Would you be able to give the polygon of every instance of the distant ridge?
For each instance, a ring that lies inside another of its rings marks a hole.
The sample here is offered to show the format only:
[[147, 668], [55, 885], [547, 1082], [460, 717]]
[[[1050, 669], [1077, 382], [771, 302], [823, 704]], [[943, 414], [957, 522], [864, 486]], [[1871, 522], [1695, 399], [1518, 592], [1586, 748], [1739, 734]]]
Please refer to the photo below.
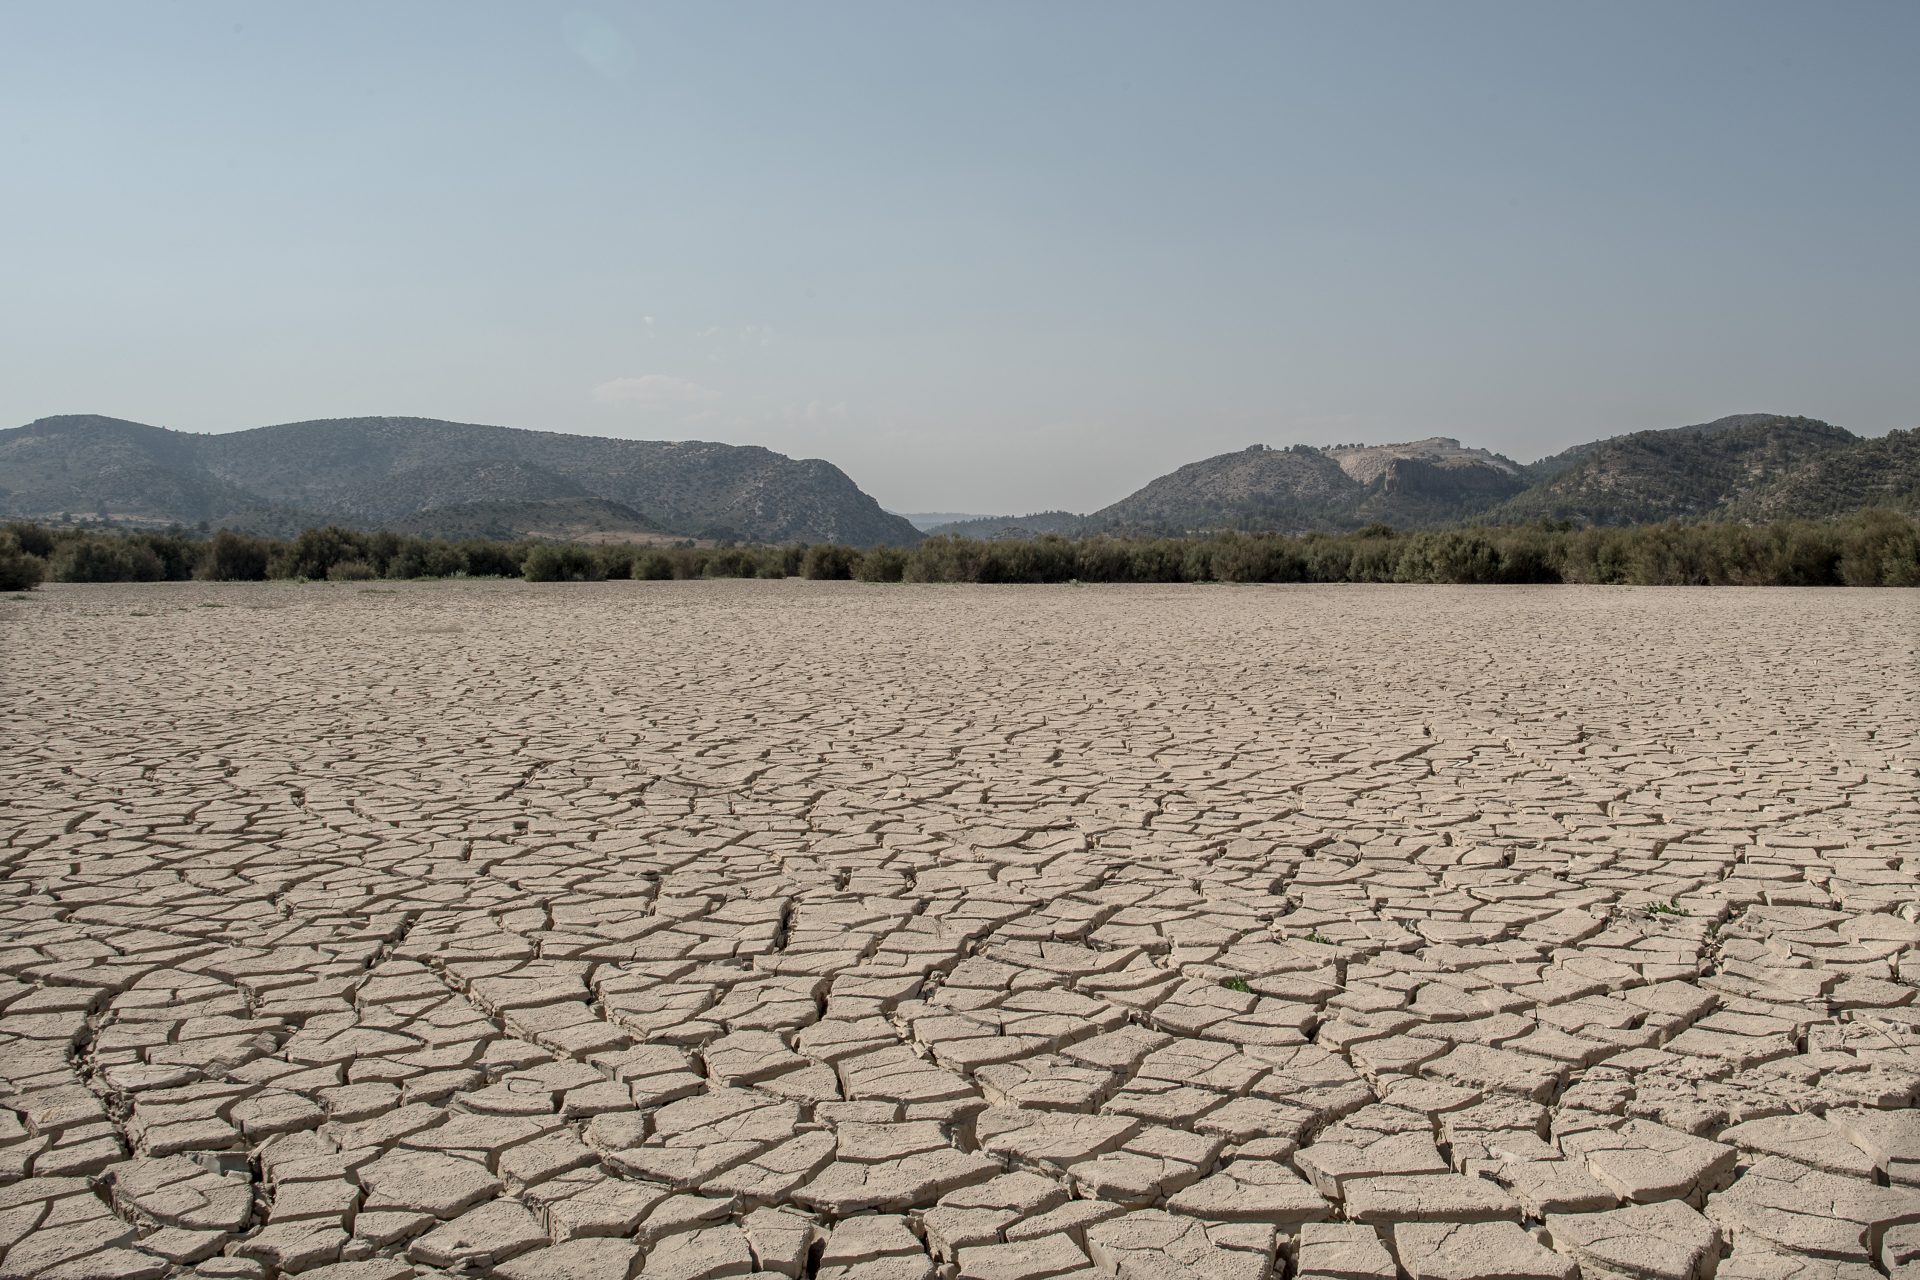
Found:
[[1867, 440], [1818, 419], [1774, 414], [1743, 414], [1671, 429], [1630, 433], [1580, 445], [1530, 465], [1441, 436], [1385, 445], [1254, 447], [1186, 464], [1090, 515], [1056, 512], [943, 525], [931, 532], [991, 539], [1102, 533], [1176, 535], [1234, 530], [1297, 533], [1350, 531], [1377, 523], [1410, 530], [1465, 524], [1518, 524], [1550, 519], [1580, 525], [1625, 525], [1677, 519], [1759, 519], [1841, 515], [1875, 505], [1920, 515], [1920, 431]]
[[932, 534], [991, 539], [1032, 537], [1053, 534], [1071, 535], [1077, 531], [1084, 518], [1071, 512], [1056, 510], [1020, 516], [982, 516], [936, 525], [926, 531]]
[[123, 524], [223, 526], [279, 535], [326, 523], [456, 537], [560, 536], [645, 541], [684, 539], [912, 546], [927, 533], [989, 539], [1102, 534], [1176, 535], [1224, 531], [1341, 532], [1379, 523], [1402, 529], [1552, 521], [1583, 525], [1624, 525], [1676, 519], [1758, 520], [1836, 516], [1876, 505], [1920, 516], [1920, 430], [1867, 439], [1815, 418], [1741, 413], [1699, 424], [1612, 436], [1528, 464], [1439, 435], [1392, 444], [1249, 448], [1185, 464], [1090, 515], [1059, 511], [934, 521], [957, 513], [890, 514], [827, 461], [792, 459], [763, 448], [714, 443], [622, 440], [399, 417], [337, 419], [284, 424], [223, 435], [193, 434], [89, 414], [48, 418], [0, 433], [0, 517], [52, 520], [108, 517]]
[[436, 528], [428, 512], [510, 528], [553, 510], [482, 511], [473, 504], [551, 504], [598, 499], [621, 509], [593, 512], [588, 522], [627, 522], [636, 531], [744, 541], [911, 545], [921, 536], [908, 521], [888, 513], [830, 462], [792, 459], [756, 446], [614, 439], [403, 417], [352, 418], [291, 423], [226, 434], [193, 434], [89, 414], [48, 418], [0, 433], [0, 515], [29, 518], [103, 515], [131, 523], [211, 525], [278, 533], [327, 522], [363, 527]]
[[[1489, 513], [1493, 519], [1508, 523], [1538, 519], [1570, 520], [1582, 524], [1619, 525], [1679, 518], [1706, 518], [1731, 514], [1750, 495], [1831, 454], [1869, 443], [1841, 428], [1812, 418], [1747, 414], [1670, 430], [1637, 432], [1581, 446], [1536, 464], [1537, 483]], [[1840, 499], [1840, 507], [1849, 510], [1873, 504], [1863, 489]]]
[[907, 520], [924, 533], [939, 527], [956, 523], [980, 520], [990, 520], [1003, 518], [979, 513], [953, 512], [897, 512], [902, 518]]

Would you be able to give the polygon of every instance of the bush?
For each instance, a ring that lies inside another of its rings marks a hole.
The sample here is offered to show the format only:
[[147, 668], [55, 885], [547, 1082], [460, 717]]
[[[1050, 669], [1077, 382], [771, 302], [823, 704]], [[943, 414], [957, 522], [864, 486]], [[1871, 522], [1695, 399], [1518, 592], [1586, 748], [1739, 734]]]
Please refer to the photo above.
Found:
[[134, 534], [130, 540], [146, 547], [159, 561], [162, 567], [162, 579], [172, 581], [184, 581], [192, 578], [202, 553], [199, 543], [187, 535], [178, 532]]
[[459, 576], [467, 572], [467, 559], [456, 546], [437, 540], [407, 539], [394, 548], [384, 562], [372, 564], [382, 577], [393, 579], [439, 578]]
[[707, 577], [727, 577], [741, 578], [758, 576], [758, 563], [750, 551], [740, 548], [720, 548], [706, 558], [703, 571]]
[[162, 581], [165, 577], [165, 565], [158, 555], [144, 543], [123, 538], [83, 535], [63, 542], [58, 546], [48, 566], [51, 577], [56, 581], [70, 583], [117, 583]]
[[986, 543], [977, 540], [941, 535], [922, 541], [906, 558], [901, 580], [909, 582], [980, 582], [980, 567], [986, 556]]
[[269, 568], [275, 577], [327, 580], [334, 565], [349, 560], [368, 562], [369, 572], [375, 572], [367, 540], [363, 536], [348, 530], [331, 526], [305, 530], [289, 545]]
[[851, 548], [830, 544], [808, 547], [800, 568], [800, 577], [811, 580], [851, 580], [860, 564], [860, 553]]
[[634, 548], [625, 544], [610, 544], [596, 547], [593, 554], [600, 572], [599, 576], [607, 580], [626, 580], [631, 578], [635, 552]]
[[1920, 586], [1920, 521], [1895, 511], [1867, 511], [1834, 521], [1793, 521], [1753, 527], [1719, 522], [1576, 529], [1562, 522], [1401, 533], [1377, 524], [1348, 534], [1222, 533], [1204, 537], [1045, 537], [992, 541], [936, 536], [909, 550], [880, 546], [864, 552], [837, 544], [658, 548], [473, 540], [461, 543], [332, 527], [307, 530], [288, 542], [222, 530], [208, 539], [183, 533], [56, 531], [17, 521], [0, 531], [0, 582], [137, 582], [197, 576], [206, 580], [428, 578], [463, 575], [521, 576], [533, 581], [793, 576], [878, 582], [1353, 582]]
[[335, 562], [329, 567], [326, 577], [328, 581], [342, 582], [375, 580], [380, 576], [374, 566], [366, 560], [352, 559]]
[[1079, 560], [1074, 544], [1057, 536], [1045, 536], [1032, 540], [988, 542], [980, 555], [975, 580], [984, 583], [1037, 583], [1071, 581], [1077, 576]]
[[20, 551], [43, 560], [51, 556], [55, 546], [55, 539], [51, 533], [37, 525], [25, 522], [17, 521], [8, 524], [0, 537], [0, 544], [8, 537]]
[[1223, 581], [1268, 583], [1305, 581], [1306, 575], [1306, 558], [1285, 540], [1268, 535], [1233, 535], [1221, 541], [1211, 559], [1212, 575]]
[[881, 546], [866, 552], [856, 567], [855, 574], [858, 580], [866, 582], [901, 582], [907, 558], [897, 547]]
[[0, 591], [13, 592], [34, 590], [46, 579], [48, 566], [44, 559], [21, 548], [18, 542], [6, 537], [0, 537]]
[[526, 551], [515, 545], [474, 539], [461, 544], [459, 550], [469, 576], [502, 577], [519, 577], [522, 573], [522, 564]]
[[1847, 532], [1839, 562], [1840, 579], [1845, 585], [1876, 587], [1920, 587], [1920, 525], [1891, 511], [1868, 511], [1859, 516]]
[[264, 540], [222, 529], [214, 535], [200, 561], [198, 575], [205, 580], [222, 581], [258, 581], [266, 579], [271, 550]]
[[568, 544], [543, 543], [533, 548], [523, 561], [522, 575], [529, 582], [583, 581], [600, 581], [604, 571], [594, 553], [585, 547]]

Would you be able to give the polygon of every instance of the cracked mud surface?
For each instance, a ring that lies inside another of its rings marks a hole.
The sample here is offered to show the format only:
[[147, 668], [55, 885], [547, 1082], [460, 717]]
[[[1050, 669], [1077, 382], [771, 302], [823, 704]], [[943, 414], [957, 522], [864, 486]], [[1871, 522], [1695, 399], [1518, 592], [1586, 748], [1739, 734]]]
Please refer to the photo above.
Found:
[[1920, 1275], [1920, 814], [1915, 801], [1920, 594], [1864, 591], [1394, 588], [907, 587], [754, 583], [69, 586], [1, 602], [0, 1277], [667, 1278], [1379, 1277], [1796, 1280]]

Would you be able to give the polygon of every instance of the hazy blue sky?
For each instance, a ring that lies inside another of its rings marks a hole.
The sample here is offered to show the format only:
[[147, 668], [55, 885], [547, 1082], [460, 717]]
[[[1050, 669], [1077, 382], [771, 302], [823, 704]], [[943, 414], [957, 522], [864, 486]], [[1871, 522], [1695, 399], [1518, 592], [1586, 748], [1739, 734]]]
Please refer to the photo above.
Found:
[[894, 509], [1091, 509], [1181, 462], [1246, 445], [1460, 436], [1528, 460], [1583, 438], [1755, 410], [1813, 414], [1869, 434], [1920, 423], [1920, 3], [1206, 3], [700, 3], [647, 5], [424, 0], [314, 3], [0, 2], [0, 425], [83, 411], [211, 432], [307, 417], [394, 413], [603, 434], [721, 439], [832, 459]]

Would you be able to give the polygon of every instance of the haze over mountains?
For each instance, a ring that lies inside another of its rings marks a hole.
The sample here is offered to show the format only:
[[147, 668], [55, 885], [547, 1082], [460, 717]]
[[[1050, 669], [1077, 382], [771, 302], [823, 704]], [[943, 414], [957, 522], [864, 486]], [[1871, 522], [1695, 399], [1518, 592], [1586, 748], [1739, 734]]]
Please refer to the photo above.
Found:
[[830, 462], [792, 459], [760, 447], [602, 438], [400, 417], [338, 419], [284, 424], [225, 434], [192, 434], [98, 416], [49, 417], [0, 434], [0, 514], [23, 517], [108, 515], [121, 521], [215, 525], [277, 534], [328, 523], [466, 536], [567, 533], [586, 522], [601, 531], [770, 542], [912, 543], [921, 536], [908, 521], [886, 512]]
[[1874, 505], [1920, 514], [1920, 430], [1867, 439], [1812, 418], [1746, 413], [1698, 425], [1611, 437], [1527, 464], [1444, 436], [1388, 445], [1260, 446], [1187, 464], [1099, 511], [932, 522], [931, 513], [892, 515], [830, 462], [794, 459], [754, 446], [614, 439], [396, 417], [319, 420], [217, 435], [195, 434], [91, 415], [52, 417], [0, 433], [0, 516], [57, 521], [106, 517], [123, 524], [225, 527], [282, 534], [325, 523], [453, 537], [554, 537], [633, 540], [684, 538], [908, 545], [932, 530], [984, 537], [1111, 533], [1180, 534], [1224, 530], [1341, 531], [1381, 522], [1401, 529], [1543, 520], [1619, 525], [1672, 519], [1827, 517]]
[[1226, 529], [1302, 532], [1352, 530], [1377, 522], [1408, 530], [1469, 523], [1523, 523], [1546, 519], [1582, 524], [1623, 525], [1675, 519], [1770, 519], [1826, 517], [1875, 505], [1920, 514], [1920, 431], [1898, 431], [1871, 440], [1811, 418], [1751, 413], [1669, 430], [1643, 431], [1579, 445], [1529, 465], [1440, 436], [1401, 444], [1270, 447], [1258, 445], [1185, 465], [1106, 507], [1086, 515], [1057, 511], [944, 525], [934, 531], [984, 537], [1121, 533], [1177, 534]]

